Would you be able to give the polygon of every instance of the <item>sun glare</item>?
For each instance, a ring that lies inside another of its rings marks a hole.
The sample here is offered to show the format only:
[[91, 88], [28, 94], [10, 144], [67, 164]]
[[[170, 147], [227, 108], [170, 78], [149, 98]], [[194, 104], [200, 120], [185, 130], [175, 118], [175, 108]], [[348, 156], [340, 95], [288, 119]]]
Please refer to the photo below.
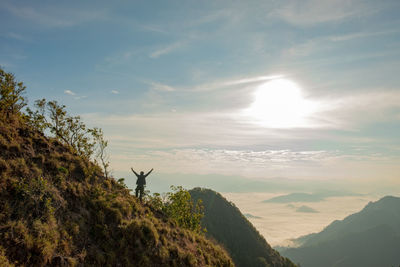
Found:
[[276, 79], [262, 84], [258, 87], [256, 89], [254, 96], [254, 101], [249, 108], [245, 110], [245, 115], [249, 116], [254, 122], [264, 127], [279, 128], [311, 127], [311, 124], [308, 117], [316, 110], [316, 105], [314, 102], [307, 100], [303, 97], [301, 88], [295, 83], [286, 79]]

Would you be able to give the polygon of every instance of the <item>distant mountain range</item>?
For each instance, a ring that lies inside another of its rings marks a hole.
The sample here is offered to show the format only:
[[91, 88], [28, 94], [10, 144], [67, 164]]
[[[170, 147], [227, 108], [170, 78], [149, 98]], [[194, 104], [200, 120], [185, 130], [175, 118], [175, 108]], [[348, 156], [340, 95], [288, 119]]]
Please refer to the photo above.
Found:
[[324, 200], [329, 197], [348, 196], [357, 196], [361, 194], [359, 194], [351, 192], [340, 191], [336, 191], [318, 190], [317, 192], [313, 193], [309, 193], [297, 192], [284, 195], [277, 196], [263, 201], [265, 203], [285, 203], [306, 202], [319, 202]]
[[265, 200], [262, 202], [267, 203], [283, 203], [302, 202], [318, 202], [324, 199], [326, 197], [324, 196], [319, 194], [299, 193], [292, 193], [290, 194], [284, 195], [271, 198], [272, 199]]
[[[228, 201], [220, 194], [212, 190], [196, 188], [189, 191], [192, 197], [196, 202], [199, 198], [203, 201], [205, 215], [201, 224], [207, 229], [207, 236], [211, 237], [221, 244], [228, 251], [236, 266], [241, 267], [271, 266], [278, 267], [295, 266], [291, 261], [281, 256], [277, 251], [273, 249], [239, 210], [234, 204]], [[250, 217], [253, 215], [246, 214]]]
[[318, 213], [318, 211], [310, 207], [303, 205], [299, 207], [296, 210], [296, 212], [307, 213]]
[[294, 241], [301, 247], [285, 249], [280, 248], [281, 254], [304, 267], [310, 267], [333, 266], [342, 267], [347, 266], [356, 267], [400, 266], [400, 197], [387, 196], [376, 202], [371, 202], [359, 212], [349, 216], [341, 221], [335, 221], [328, 226], [321, 232], [304, 236]]

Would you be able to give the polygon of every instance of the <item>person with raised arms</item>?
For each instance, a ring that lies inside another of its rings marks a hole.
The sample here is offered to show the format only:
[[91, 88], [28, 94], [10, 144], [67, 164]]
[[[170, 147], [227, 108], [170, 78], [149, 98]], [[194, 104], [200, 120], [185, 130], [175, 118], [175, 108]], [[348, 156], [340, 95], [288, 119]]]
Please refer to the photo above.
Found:
[[139, 199], [141, 202], [144, 194], [144, 190], [146, 183], [146, 178], [153, 170], [153, 168], [146, 174], [145, 175], [143, 171], [140, 172], [140, 174], [136, 173], [134, 169], [131, 167], [132, 172], [136, 175], [137, 179], [136, 183], [137, 187], [136, 186], [135, 193], [136, 197], [139, 197]]

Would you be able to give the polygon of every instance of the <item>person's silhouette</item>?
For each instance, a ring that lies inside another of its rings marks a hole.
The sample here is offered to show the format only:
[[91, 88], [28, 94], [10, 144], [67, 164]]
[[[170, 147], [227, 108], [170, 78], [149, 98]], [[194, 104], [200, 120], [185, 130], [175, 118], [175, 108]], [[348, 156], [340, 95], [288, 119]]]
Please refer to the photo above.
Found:
[[136, 183], [137, 185], [136, 189], [135, 190], [135, 194], [137, 198], [139, 196], [140, 201], [142, 201], [142, 198], [144, 194], [144, 188], [146, 184], [146, 178], [153, 170], [153, 168], [146, 174], [145, 175], [143, 171], [140, 172], [140, 174], [136, 173], [134, 169], [133, 171], [133, 168], [131, 168], [132, 172], [136, 175], [137, 179]]

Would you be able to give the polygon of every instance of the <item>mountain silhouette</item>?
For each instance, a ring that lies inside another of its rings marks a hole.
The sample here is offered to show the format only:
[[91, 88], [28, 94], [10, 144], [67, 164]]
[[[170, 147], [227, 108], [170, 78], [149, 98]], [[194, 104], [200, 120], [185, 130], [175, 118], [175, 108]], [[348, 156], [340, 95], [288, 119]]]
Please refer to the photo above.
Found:
[[228, 201], [220, 194], [212, 190], [208, 189], [195, 188], [189, 191], [194, 200], [202, 199], [205, 215], [202, 220], [202, 224], [207, 230], [207, 235], [213, 238], [225, 247], [234, 261], [235, 265], [239, 267], [254, 266], [296, 266], [289, 260], [283, 257], [275, 250], [273, 249], [253, 226], [245, 217], [234, 204]]
[[351, 215], [340, 221], [335, 221], [325, 228], [323, 231], [302, 237], [296, 240], [302, 245], [300, 247], [281, 250], [281, 253], [295, 262], [307, 267], [328, 266], [351, 266], [355, 267], [360, 266], [397, 266], [400, 262], [400, 198], [391, 196], [386, 196], [378, 201], [369, 203], [359, 212]]
[[262, 202], [267, 203], [283, 203], [302, 202], [318, 202], [325, 199], [325, 196], [317, 194], [303, 193], [293, 193], [285, 195], [284, 195], [271, 198], [272, 199], [265, 200]]

